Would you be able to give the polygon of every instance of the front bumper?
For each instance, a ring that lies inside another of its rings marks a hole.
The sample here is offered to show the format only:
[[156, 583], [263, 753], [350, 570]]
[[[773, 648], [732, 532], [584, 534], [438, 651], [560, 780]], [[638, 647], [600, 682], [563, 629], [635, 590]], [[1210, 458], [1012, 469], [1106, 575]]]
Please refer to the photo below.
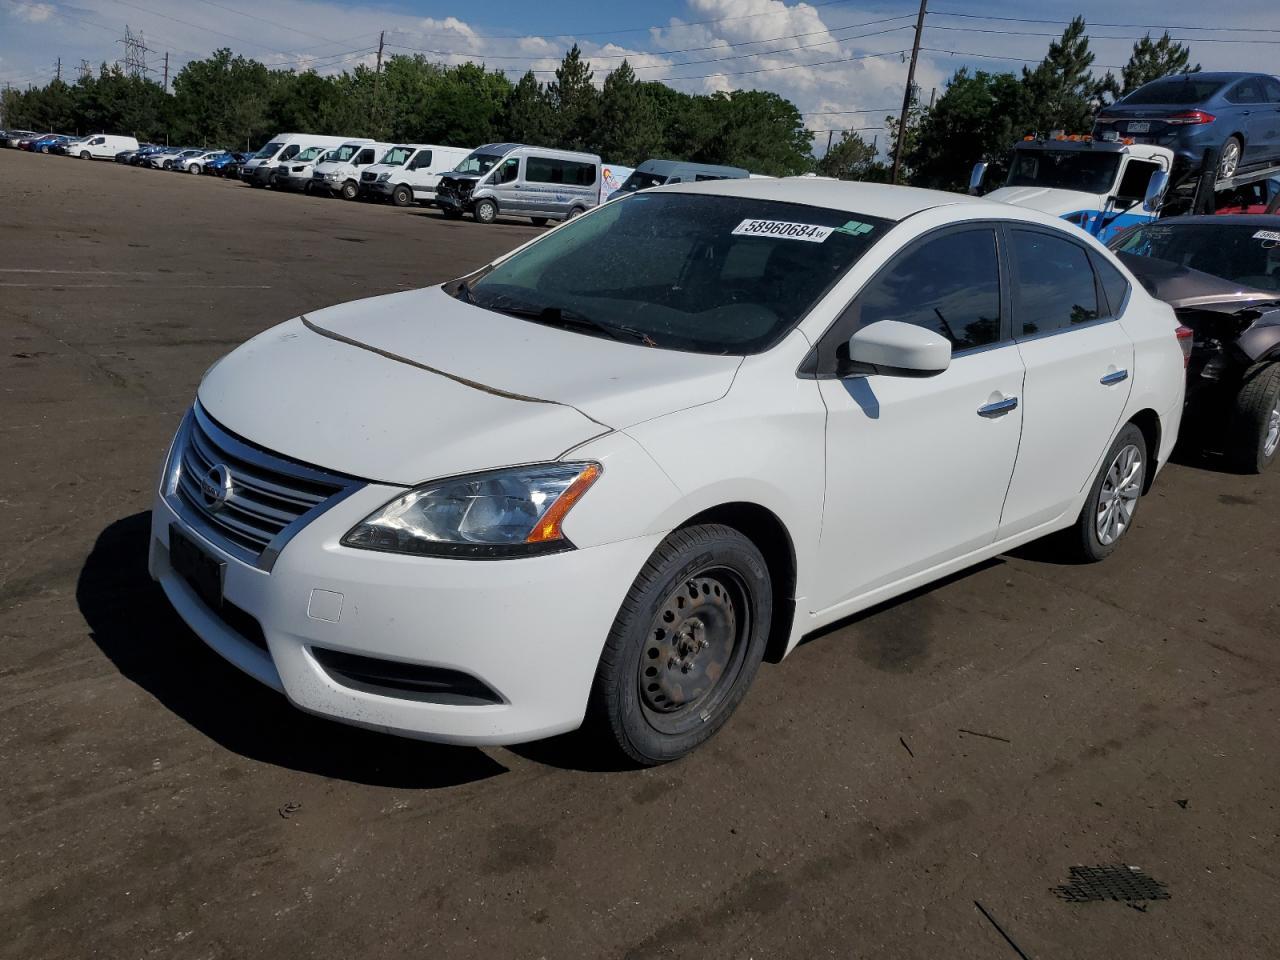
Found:
[[[656, 535], [539, 557], [497, 561], [475, 561], [403, 556], [342, 547], [338, 541], [353, 525], [401, 491], [372, 483], [332, 506], [288, 542], [269, 573], [236, 559], [202, 536], [163, 495], [153, 507], [149, 568], [182, 618], [213, 650], [305, 711], [354, 725], [434, 741], [469, 744], [515, 743], [570, 731], [581, 724], [602, 646], [632, 579], [662, 538]], [[459, 671], [479, 680], [500, 696], [500, 704], [464, 705], [370, 691], [343, 683], [317, 660], [314, 648]], [[169, 563], [170, 524], [226, 565], [223, 597], [261, 625], [259, 641], [230, 625], [238, 622], [207, 605]]]

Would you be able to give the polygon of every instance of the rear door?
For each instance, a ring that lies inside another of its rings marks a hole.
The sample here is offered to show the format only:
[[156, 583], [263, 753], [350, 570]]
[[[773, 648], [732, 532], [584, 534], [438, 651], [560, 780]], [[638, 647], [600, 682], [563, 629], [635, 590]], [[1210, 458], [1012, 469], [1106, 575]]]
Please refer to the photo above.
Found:
[[1004, 508], [1000, 537], [1012, 536], [1061, 518], [1092, 480], [1128, 402], [1134, 346], [1115, 316], [1107, 301], [1084, 245], [1054, 228], [1010, 224], [1005, 227], [1013, 285], [1012, 309], [1013, 332], [1026, 369], [1023, 403], [1023, 430], [1017, 463]]
[[1266, 108], [1266, 115], [1271, 119], [1264, 132], [1266, 156], [1270, 162], [1280, 162], [1280, 80], [1268, 77], [1263, 79], [1264, 91], [1267, 99]]
[[1245, 141], [1241, 158], [1242, 165], [1266, 161], [1271, 149], [1270, 136], [1275, 133], [1274, 111], [1268, 100], [1261, 77], [1248, 77], [1229, 88], [1224, 98], [1232, 105], [1237, 127], [1244, 133]]
[[[827, 411], [827, 479], [816, 586], [811, 597], [814, 611], [829, 609], [992, 544], [1018, 452], [1022, 421], [1023, 362], [1010, 335], [995, 224], [968, 224], [936, 231], [909, 245], [868, 283], [819, 343], [817, 372], [820, 392]], [[943, 374], [926, 378], [864, 376], [839, 379], [834, 362], [842, 346], [856, 330], [885, 319], [914, 323], [946, 336], [953, 344], [953, 361]]]

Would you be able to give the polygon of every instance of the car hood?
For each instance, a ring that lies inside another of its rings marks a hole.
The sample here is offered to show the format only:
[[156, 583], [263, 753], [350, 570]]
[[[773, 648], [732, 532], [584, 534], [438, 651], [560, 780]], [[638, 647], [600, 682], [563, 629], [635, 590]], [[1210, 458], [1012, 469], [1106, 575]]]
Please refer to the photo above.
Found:
[[1280, 301], [1280, 293], [1242, 285], [1234, 281], [1157, 258], [1119, 252], [1118, 256], [1151, 295], [1177, 309], [1195, 309], [1232, 312], [1255, 305], [1274, 303]]
[[984, 195], [983, 199], [997, 201], [1040, 211], [1055, 216], [1060, 216], [1084, 210], [1097, 210], [1099, 205], [1099, 195], [1078, 191], [1041, 187], [1019, 186], [1021, 187], [1003, 187]]
[[594, 436], [724, 397], [742, 358], [667, 351], [570, 332], [498, 314], [460, 302], [436, 287], [339, 305], [288, 322], [264, 332], [228, 355], [208, 372], [197, 394], [203, 407], [226, 428], [259, 445], [301, 461], [367, 479], [410, 485], [429, 479], [507, 465], [555, 459]]

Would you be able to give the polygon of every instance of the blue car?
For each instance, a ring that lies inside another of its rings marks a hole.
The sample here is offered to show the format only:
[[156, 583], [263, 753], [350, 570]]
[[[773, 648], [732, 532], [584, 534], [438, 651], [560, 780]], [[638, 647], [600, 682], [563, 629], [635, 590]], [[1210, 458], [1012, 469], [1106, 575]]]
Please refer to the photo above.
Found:
[[1123, 138], [1173, 149], [1181, 167], [1197, 171], [1207, 148], [1219, 149], [1218, 179], [1231, 178], [1246, 168], [1280, 164], [1280, 79], [1266, 74], [1231, 72], [1200, 72], [1166, 77], [1143, 85], [1112, 105], [1102, 109], [1095, 120], [1094, 135], [1098, 137], [1111, 130]]
[[71, 138], [64, 135], [47, 135], [33, 141], [28, 149], [32, 152], [49, 153], [51, 148], [69, 141]]
[[232, 152], [225, 152], [209, 160], [204, 163], [204, 172], [210, 174], [221, 176], [225, 174], [228, 168], [242, 162], [243, 154]]

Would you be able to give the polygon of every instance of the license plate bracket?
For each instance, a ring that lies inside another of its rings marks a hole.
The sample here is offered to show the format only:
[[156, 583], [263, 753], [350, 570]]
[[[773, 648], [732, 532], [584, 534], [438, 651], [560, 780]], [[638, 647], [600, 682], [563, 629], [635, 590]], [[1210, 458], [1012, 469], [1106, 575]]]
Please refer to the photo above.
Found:
[[1146, 133], [1150, 132], [1151, 126], [1150, 121], [1131, 121], [1127, 128], [1129, 133]]
[[169, 534], [169, 549], [170, 565], [188, 584], [205, 603], [216, 611], [222, 606], [226, 563], [211, 556], [175, 525], [171, 523]]

